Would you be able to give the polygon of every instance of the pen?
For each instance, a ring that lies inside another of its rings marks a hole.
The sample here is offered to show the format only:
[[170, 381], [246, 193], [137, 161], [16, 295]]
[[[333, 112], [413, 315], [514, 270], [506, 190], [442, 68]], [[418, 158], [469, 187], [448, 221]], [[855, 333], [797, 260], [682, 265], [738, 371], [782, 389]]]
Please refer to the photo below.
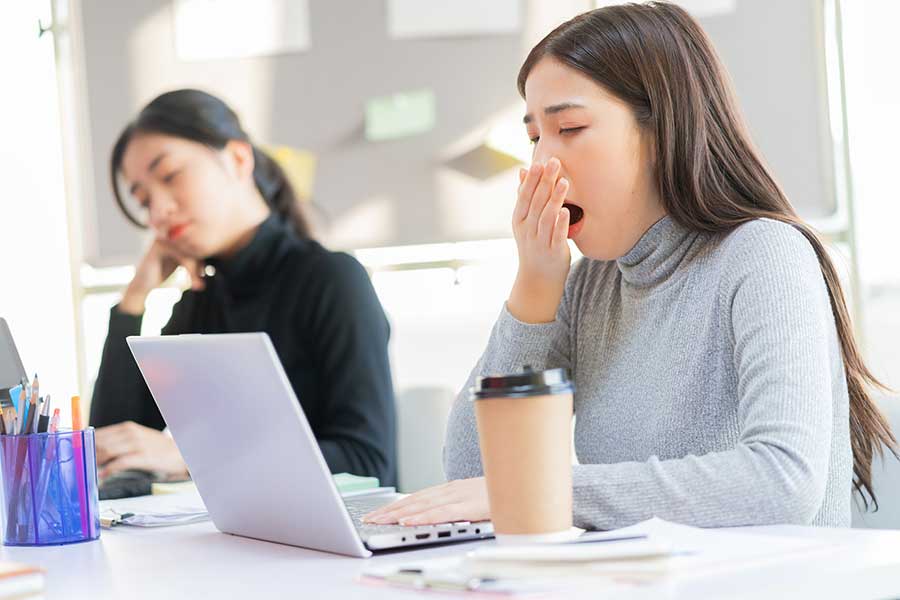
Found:
[[30, 434], [36, 432], [37, 420], [37, 409], [39, 406], [39, 382], [37, 372], [35, 375], [32, 384], [27, 426]]
[[42, 405], [38, 419], [38, 425], [37, 429], [38, 433], [43, 433], [47, 432], [50, 420], [50, 408], [51, 398], [50, 394], [47, 394]]
[[39, 424], [40, 412], [41, 408], [43, 404], [44, 400], [43, 398], [38, 398], [33, 411], [33, 415], [30, 419], [30, 425], [32, 433], [37, 433]]
[[[55, 450], [60, 441], [54, 436], [49, 436], [46, 445], [45, 464], [41, 472], [38, 485], [38, 491], [36, 497], [39, 503], [37, 513], [41, 515], [46, 497], [49, 484], [49, 479], [54, 459]], [[49, 431], [52, 434], [57, 433], [60, 419], [59, 409], [57, 408], [54, 412], [52, 420], [50, 420]], [[45, 404], [45, 408], [49, 407], [49, 394]], [[41, 419], [45, 418], [43, 414]], [[44, 426], [46, 431], [46, 423]]]

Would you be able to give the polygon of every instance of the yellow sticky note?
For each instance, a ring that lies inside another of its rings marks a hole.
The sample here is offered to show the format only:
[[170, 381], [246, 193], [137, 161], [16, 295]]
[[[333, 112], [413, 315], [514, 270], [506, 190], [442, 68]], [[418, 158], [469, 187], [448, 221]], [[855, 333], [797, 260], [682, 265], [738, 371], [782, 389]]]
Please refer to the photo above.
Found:
[[317, 159], [316, 155], [310, 151], [284, 146], [267, 146], [263, 148], [278, 164], [284, 171], [290, 183], [301, 200], [307, 201], [312, 197], [314, 184]]

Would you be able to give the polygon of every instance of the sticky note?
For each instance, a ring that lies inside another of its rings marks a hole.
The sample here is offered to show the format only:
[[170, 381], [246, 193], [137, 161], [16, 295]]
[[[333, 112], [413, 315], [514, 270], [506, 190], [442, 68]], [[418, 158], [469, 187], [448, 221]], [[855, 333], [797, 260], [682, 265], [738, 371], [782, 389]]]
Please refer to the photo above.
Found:
[[432, 90], [417, 90], [370, 99], [365, 106], [365, 138], [370, 141], [378, 141], [396, 139], [425, 133], [433, 129], [436, 121], [436, 104], [435, 95]]
[[359, 476], [347, 473], [339, 473], [333, 475], [334, 482], [340, 493], [344, 493], [376, 488], [380, 485], [378, 478], [372, 477]]
[[306, 150], [285, 146], [266, 146], [265, 149], [284, 171], [289, 181], [302, 201], [308, 201], [313, 195], [317, 158], [315, 154]]

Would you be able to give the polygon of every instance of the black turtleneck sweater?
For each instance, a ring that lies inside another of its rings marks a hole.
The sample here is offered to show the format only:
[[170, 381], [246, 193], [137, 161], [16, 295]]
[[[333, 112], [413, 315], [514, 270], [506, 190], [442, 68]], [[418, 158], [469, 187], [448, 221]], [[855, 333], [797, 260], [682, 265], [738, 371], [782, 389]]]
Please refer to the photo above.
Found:
[[[378, 477], [385, 486], [396, 484], [394, 397], [388, 355], [389, 324], [365, 270], [352, 256], [328, 251], [314, 241], [300, 238], [275, 214], [262, 223], [249, 245], [228, 260], [207, 260], [216, 273], [205, 278], [206, 290], [184, 292], [162, 334], [266, 332], [270, 337], [331, 470]], [[127, 336], [140, 334], [142, 317], [126, 314], [113, 307], [91, 407], [90, 424], [99, 427], [129, 420], [161, 430], [166, 426], [125, 342]]]

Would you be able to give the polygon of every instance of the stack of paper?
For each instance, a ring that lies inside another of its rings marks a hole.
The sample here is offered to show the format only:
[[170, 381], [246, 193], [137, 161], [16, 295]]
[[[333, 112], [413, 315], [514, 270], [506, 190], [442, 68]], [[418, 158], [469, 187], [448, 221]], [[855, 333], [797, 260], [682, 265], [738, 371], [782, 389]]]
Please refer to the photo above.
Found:
[[110, 527], [116, 525], [129, 525], [141, 527], [157, 527], [192, 524], [209, 520], [209, 515], [196, 487], [180, 492], [105, 501], [101, 501], [101, 526]]
[[[206, 521], [210, 518], [204, 503], [193, 481], [171, 483], [153, 483], [151, 496], [101, 501], [101, 525], [107, 528], [117, 525], [129, 525], [143, 527], [155, 527], [184, 525]], [[374, 477], [365, 477], [344, 473], [334, 474], [335, 485], [343, 498], [362, 495], [392, 493], [396, 490], [392, 487], [379, 487], [379, 480]]]
[[582, 585], [588, 578], [593, 589], [599, 584], [617, 585], [644, 584], [671, 578], [700, 576], [722, 570], [752, 568], [762, 563], [804, 557], [830, 548], [829, 544], [818, 541], [744, 532], [731, 529], [703, 529], [652, 519], [633, 526], [609, 532], [588, 533], [571, 543], [512, 547], [486, 543], [476, 550], [450, 558], [380, 565], [364, 571], [366, 577], [397, 585], [422, 589], [450, 589], [521, 594], [565, 590]]

